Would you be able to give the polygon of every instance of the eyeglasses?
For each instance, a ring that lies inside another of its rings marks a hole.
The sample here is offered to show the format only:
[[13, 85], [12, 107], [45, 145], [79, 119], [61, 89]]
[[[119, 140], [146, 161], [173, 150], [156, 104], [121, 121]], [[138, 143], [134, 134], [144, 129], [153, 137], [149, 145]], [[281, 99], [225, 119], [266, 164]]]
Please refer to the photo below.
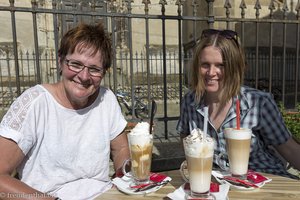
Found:
[[67, 59], [65, 60], [67, 67], [68, 65], [68, 69], [74, 72], [78, 73], [82, 71], [85, 67], [87, 68], [90, 75], [96, 77], [102, 77], [104, 75], [105, 71], [104, 69], [96, 66], [87, 66], [76, 60]]
[[235, 43], [239, 46], [237, 39], [238, 35], [237, 32], [230, 30], [221, 30], [211, 29], [207, 29], [202, 31], [201, 39], [204, 38], [214, 35], [219, 35], [227, 39], [234, 40]]

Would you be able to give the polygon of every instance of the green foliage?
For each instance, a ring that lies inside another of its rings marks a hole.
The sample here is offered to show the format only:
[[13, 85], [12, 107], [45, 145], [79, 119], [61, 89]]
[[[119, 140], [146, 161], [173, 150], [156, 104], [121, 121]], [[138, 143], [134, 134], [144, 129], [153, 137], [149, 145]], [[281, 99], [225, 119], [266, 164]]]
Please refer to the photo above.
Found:
[[297, 109], [296, 111], [292, 112], [285, 110], [283, 105], [281, 101], [278, 106], [283, 116], [285, 123], [287, 127], [297, 140], [300, 141], [300, 103], [298, 103], [296, 107]]

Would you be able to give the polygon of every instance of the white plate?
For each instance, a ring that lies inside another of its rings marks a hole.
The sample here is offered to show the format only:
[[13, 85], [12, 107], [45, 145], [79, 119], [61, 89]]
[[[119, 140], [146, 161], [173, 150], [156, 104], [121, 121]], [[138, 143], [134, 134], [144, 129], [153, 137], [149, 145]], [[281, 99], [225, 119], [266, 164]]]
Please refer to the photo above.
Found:
[[[134, 192], [136, 189], [130, 187], [130, 186], [133, 182], [134, 181], [130, 178], [126, 176], [124, 176], [121, 178], [117, 177], [112, 180], [113, 184], [115, 184], [118, 189], [123, 192], [130, 195], [143, 195], [154, 192], [158, 190], [162, 187], [165, 185], [156, 186], [147, 190], [138, 192]], [[166, 181], [168, 180], [171, 181], [171, 179], [172, 178], [168, 177], [163, 180]]]
[[259, 187], [255, 188], [257, 187], [246, 187], [234, 185], [229, 183], [233, 189], [242, 190], [253, 190], [263, 187], [265, 184], [265, 182], [261, 182], [263, 183], [254, 184]]
[[240, 186], [232, 184], [229, 182], [225, 180], [221, 180], [217, 178], [215, 179], [222, 184], [226, 184], [231, 185], [229, 186], [233, 189], [240, 190], [253, 190], [257, 189], [261, 187], [266, 183], [264, 182], [257, 184], [255, 184], [259, 187], [255, 188], [257, 187], [248, 187]]
[[229, 175], [227, 174], [222, 174], [222, 173], [218, 171], [214, 171], [213, 169], [212, 174], [218, 182], [222, 184], [226, 184], [231, 185], [229, 186], [233, 189], [240, 190], [253, 190], [263, 187], [265, 184], [266, 183], [271, 181], [273, 179], [266, 178], [268, 179], [260, 183], [254, 184], [258, 187], [248, 187], [240, 186], [232, 184], [231, 183], [227, 181], [222, 179], [222, 180], [218, 178], [222, 178], [225, 175]]

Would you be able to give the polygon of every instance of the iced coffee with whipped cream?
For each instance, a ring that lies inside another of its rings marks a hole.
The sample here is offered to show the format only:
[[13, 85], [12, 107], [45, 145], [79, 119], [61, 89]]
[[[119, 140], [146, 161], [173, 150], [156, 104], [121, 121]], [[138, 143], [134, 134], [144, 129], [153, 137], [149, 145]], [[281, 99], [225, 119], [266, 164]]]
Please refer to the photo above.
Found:
[[225, 134], [227, 152], [229, 161], [229, 165], [230, 171], [233, 176], [236, 176], [241, 178], [245, 178], [248, 170], [249, 155], [250, 149], [251, 137], [252, 133], [251, 129], [239, 128], [241, 129], [232, 128], [228, 128], [224, 130], [224, 136]]
[[209, 196], [210, 185], [214, 151], [214, 141], [211, 137], [207, 136], [203, 137], [203, 132], [198, 129], [194, 129], [192, 133], [183, 139], [183, 142], [188, 171], [188, 180], [190, 184], [191, 196], [197, 198], [199, 197], [204, 199]]
[[141, 183], [150, 181], [149, 180], [150, 173], [151, 167], [152, 154], [153, 142], [153, 135], [149, 133], [149, 129], [150, 127], [149, 123], [145, 122], [139, 122], [127, 135], [128, 139], [131, 158], [131, 172], [133, 177], [137, 183]]

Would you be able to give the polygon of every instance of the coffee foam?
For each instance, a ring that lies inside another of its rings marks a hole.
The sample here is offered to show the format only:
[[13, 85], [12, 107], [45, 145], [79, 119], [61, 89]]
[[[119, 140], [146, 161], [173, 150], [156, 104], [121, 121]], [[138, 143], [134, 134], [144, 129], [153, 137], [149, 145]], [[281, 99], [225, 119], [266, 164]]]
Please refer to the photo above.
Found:
[[239, 140], [243, 140], [250, 139], [252, 134], [252, 133], [251, 129], [242, 129], [244, 128], [238, 129], [232, 128], [228, 128], [224, 130], [225, 136], [226, 138]]
[[214, 150], [214, 142], [212, 138], [208, 136], [206, 136], [204, 140], [203, 136], [203, 132], [201, 130], [197, 129], [198, 130], [193, 130], [192, 133], [183, 139], [184, 141], [184, 145], [185, 153], [187, 156], [194, 157], [200, 157], [204, 158], [213, 156]]
[[139, 124], [138, 122], [134, 128], [133, 128], [129, 134], [141, 135], [141, 134], [145, 135], [146, 133], [146, 135], [150, 134], [149, 132], [150, 128], [150, 124], [147, 122], [139, 122]]
[[150, 126], [148, 122], [139, 122], [128, 134], [128, 139], [130, 144], [133, 145], [137, 145], [141, 147], [148, 145], [152, 143], [152, 138], [154, 137], [150, 134], [149, 130]]

